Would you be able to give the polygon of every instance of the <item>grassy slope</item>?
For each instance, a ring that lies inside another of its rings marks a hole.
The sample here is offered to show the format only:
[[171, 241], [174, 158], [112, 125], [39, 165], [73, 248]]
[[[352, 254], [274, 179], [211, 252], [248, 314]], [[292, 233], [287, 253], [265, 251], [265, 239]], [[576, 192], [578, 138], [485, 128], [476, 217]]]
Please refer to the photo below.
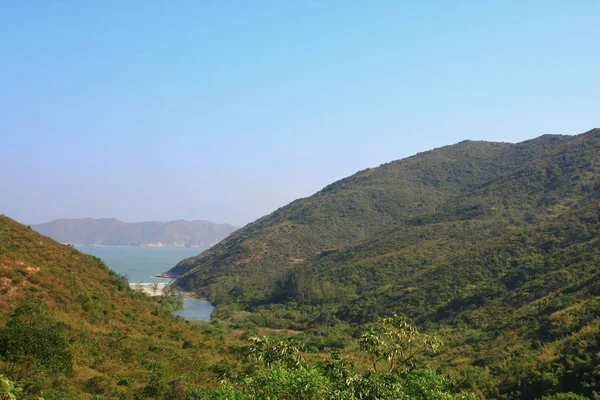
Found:
[[[536, 159], [439, 207], [439, 212], [413, 218], [394, 230], [359, 244], [324, 252], [289, 270], [289, 284], [281, 286], [288, 291], [279, 300], [301, 311], [293, 322], [311, 327], [335, 324], [335, 318], [362, 324], [393, 311], [411, 315], [424, 328], [441, 334], [447, 343], [446, 350], [437, 360], [468, 388], [481, 388], [489, 398], [533, 398], [545, 392], [574, 391], [590, 396], [600, 389], [600, 380], [597, 376], [600, 329], [600, 291], [597, 284], [600, 251], [600, 130], [595, 130], [572, 140]], [[267, 306], [274, 313], [278, 308]], [[305, 336], [315, 333], [310, 329]]]
[[217, 302], [227, 301], [230, 296], [236, 299], [249, 301], [264, 300], [285, 268], [298, 264], [324, 250], [360, 242], [387, 231], [412, 218], [432, 212], [448, 201], [485, 183], [523, 164], [570, 139], [565, 136], [544, 136], [533, 140], [517, 144], [477, 142], [468, 141], [438, 149], [363, 171], [328, 186], [311, 197], [298, 200], [241, 229], [216, 246], [198, 256], [181, 262], [169, 272], [175, 276], [181, 276], [176, 283], [186, 289], [195, 291]]
[[[414, 212], [394, 222], [396, 227], [370, 234], [368, 239], [307, 255], [304, 261], [277, 265], [288, 272], [278, 284], [262, 286], [264, 296], [283, 304], [255, 305], [246, 308], [255, 314], [233, 313], [234, 320], [242, 325], [244, 319], [274, 321], [282, 327], [287, 318], [297, 327], [312, 328], [298, 338], [314, 343], [314, 335], [330, 336], [339, 320], [362, 325], [392, 311], [410, 314], [425, 329], [438, 332], [448, 345], [437, 360], [467, 388], [478, 388], [491, 398], [534, 398], [544, 393], [573, 391], [589, 396], [600, 389], [598, 374], [600, 342], [600, 291], [597, 284], [600, 247], [600, 130], [594, 130], [551, 147], [486, 181], [454, 195], [425, 212]], [[200, 258], [205, 264], [191, 273], [211, 279], [219, 278], [217, 267], [223, 266], [228, 274], [243, 268], [257, 268], [246, 260], [237, 265], [219, 264], [219, 252], [230, 258], [241, 248], [231, 242]], [[243, 295], [255, 296], [251, 279], [249, 284], [233, 288]], [[248, 236], [247, 240], [270, 238], [260, 231]], [[271, 273], [275, 268], [267, 263], [261, 273]], [[293, 213], [286, 221], [298, 218]]]
[[[334, 282], [342, 282], [345, 286], [370, 285], [372, 291], [383, 283], [394, 283], [397, 291], [403, 287], [410, 288], [402, 302], [414, 302], [418, 291], [423, 292], [423, 301], [432, 307], [436, 302], [436, 297], [445, 298], [453, 294], [430, 287], [428, 283], [450, 280], [441, 274], [432, 279], [424, 274], [435, 270], [443, 263], [453, 259], [476, 259], [482, 250], [492, 245], [501, 237], [506, 237], [531, 228], [598, 199], [600, 184], [600, 129], [570, 141], [545, 155], [507, 174], [439, 207], [443, 212], [415, 218], [377, 238], [354, 246], [331, 251], [308, 260], [303, 267], [321, 274]], [[452, 292], [463, 291], [462, 287], [453, 286]], [[397, 279], [402, 279], [404, 283], [400, 287]], [[490, 278], [484, 275], [478, 278], [484, 280]]]
[[[208, 368], [221, 360], [222, 343], [203, 335], [199, 327], [174, 317], [144, 296], [135, 292], [97, 258], [83, 254], [74, 249], [57, 243], [2, 215], [0, 219], [0, 321], [7, 321], [11, 310], [23, 297], [32, 296], [40, 298], [48, 306], [51, 318], [64, 322], [74, 360], [74, 372], [68, 376], [56, 375], [44, 378], [40, 375], [31, 377], [26, 365], [12, 365], [0, 362], [0, 367], [21, 382], [34, 378], [38, 383], [29, 383], [29, 390], [35, 392], [39, 383], [47, 392], [68, 393], [67, 398], [87, 398], [86, 392], [100, 392], [109, 396], [122, 393], [123, 398], [143, 391], [157, 382], [163, 384], [184, 374], [193, 382], [207, 383], [213, 375]], [[181, 350], [185, 339], [195, 344], [197, 348]], [[124, 379], [129, 386], [116, 384]]]

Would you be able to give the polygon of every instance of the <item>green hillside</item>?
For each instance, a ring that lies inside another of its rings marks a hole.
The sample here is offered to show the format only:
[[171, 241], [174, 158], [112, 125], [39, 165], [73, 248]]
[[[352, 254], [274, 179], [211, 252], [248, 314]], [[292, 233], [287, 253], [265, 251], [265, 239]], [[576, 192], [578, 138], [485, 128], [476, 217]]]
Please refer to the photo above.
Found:
[[[370, 399], [393, 400], [397, 399], [426, 400], [433, 398], [444, 400], [476, 400], [473, 393], [456, 390], [451, 379], [420, 361], [425, 354], [439, 352], [440, 345], [435, 337], [418, 332], [402, 317], [381, 320], [362, 342], [361, 353], [372, 358], [386, 353], [397, 355], [393, 361], [375, 360], [372, 369], [354, 365], [352, 352], [344, 357], [322, 354], [307, 361], [301, 344], [290, 341], [285, 333], [269, 332], [263, 337], [251, 337], [249, 332], [234, 332], [218, 319], [210, 323], [190, 323], [172, 316], [165, 297], [154, 300], [131, 290], [125, 281], [107, 268], [100, 259], [82, 254], [72, 247], [61, 245], [2, 215], [0, 221], [0, 380], [0, 398], [4, 400], [64, 400], [79, 399], [102, 400], [199, 400], [308, 399], [327, 400], [332, 398], [347, 400]], [[390, 349], [393, 338], [410, 337], [415, 343]], [[244, 345], [239, 336], [250, 338], [251, 345]]]
[[240, 229], [218, 245], [194, 258], [183, 261], [168, 272], [173, 276], [179, 276], [178, 286], [208, 297], [213, 301], [222, 302], [229, 294], [239, 300], [258, 301], [268, 300], [261, 296], [255, 297], [246, 295], [247, 287], [253, 287], [253, 294], [264, 293], [264, 288], [273, 286], [285, 268], [298, 264], [324, 250], [359, 242], [396, 227], [412, 218], [434, 212], [445, 203], [520, 166], [567, 141], [572, 137], [548, 135], [518, 144], [466, 141], [366, 170], [332, 184], [310, 197], [298, 200]]
[[6, 376], [23, 387], [24, 399], [43, 394], [44, 399], [295, 399], [299, 398], [378, 399], [508, 399], [579, 400], [600, 395], [600, 128], [577, 136], [545, 136], [519, 144], [464, 142], [367, 170], [333, 184], [309, 198], [298, 200], [242, 229], [202, 255], [182, 262], [170, 273], [182, 275], [176, 283], [218, 303], [211, 323], [189, 323], [170, 315], [169, 299], [154, 300], [134, 291], [98, 259], [59, 244], [4, 216], [0, 217], [0, 382]]
[[[302, 199], [246, 227], [225, 242], [198, 257], [179, 266], [197, 264], [177, 282], [219, 302], [215, 315], [229, 319], [237, 327], [262, 326], [303, 330], [297, 338], [315, 351], [352, 347], [352, 340], [370, 323], [393, 312], [409, 315], [425, 331], [437, 333], [448, 346], [435, 359], [465, 389], [476, 391], [486, 398], [531, 399], [555, 393], [574, 392], [592, 398], [600, 392], [598, 340], [600, 336], [600, 292], [597, 286], [600, 263], [600, 134], [599, 128], [575, 137], [543, 137], [517, 145], [496, 145], [465, 142], [367, 171], [369, 176], [383, 177], [387, 167], [420, 164], [421, 175], [426, 169], [439, 171], [426, 183], [404, 178], [417, 193], [447, 193], [429, 198], [426, 207], [396, 205], [397, 215], [392, 222], [388, 208], [382, 207], [382, 219], [367, 213], [352, 214], [349, 224], [361, 225], [354, 240], [327, 241], [327, 246], [307, 248], [294, 260], [270, 255], [305, 243], [305, 230], [316, 236], [335, 237], [335, 231], [325, 229], [326, 214], [340, 215], [343, 211], [321, 212], [340, 198], [368, 198], [385, 184], [371, 184], [364, 172], [339, 182], [308, 199]], [[465, 179], [468, 164], [496, 166], [476, 175], [477, 179]], [[486, 147], [476, 163], [471, 161], [472, 146]], [[298, 226], [300, 221], [310, 221], [286, 235], [275, 235], [286, 226]], [[453, 174], [439, 173], [448, 159], [454, 160]], [[496, 146], [504, 150], [494, 154]]]
[[[100, 259], [83, 254], [71, 247], [59, 244], [2, 215], [0, 221], [0, 374], [5, 374], [24, 387], [23, 396], [43, 394], [46, 400], [59, 399], [117, 398], [122, 399], [162, 398], [175, 390], [174, 381], [183, 380], [190, 385], [216, 385], [211, 367], [223, 360], [223, 343], [205, 335], [195, 326], [171, 315], [169, 309], [130, 289], [127, 283], [104, 265]], [[181, 348], [186, 341], [195, 345]]]

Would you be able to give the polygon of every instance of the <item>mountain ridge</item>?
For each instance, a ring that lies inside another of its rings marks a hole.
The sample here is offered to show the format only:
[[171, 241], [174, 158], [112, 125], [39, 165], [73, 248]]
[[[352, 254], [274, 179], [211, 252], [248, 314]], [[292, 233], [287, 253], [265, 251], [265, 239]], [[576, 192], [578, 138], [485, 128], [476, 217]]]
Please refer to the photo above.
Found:
[[78, 245], [132, 246], [137, 247], [190, 247], [207, 248], [217, 243], [238, 228], [228, 224], [218, 224], [203, 220], [195, 220], [149, 221], [130, 223], [114, 218], [83, 218], [79, 219], [59, 219], [42, 224], [30, 225], [33, 229], [62, 243]]
[[[361, 328], [395, 312], [413, 319], [420, 329], [438, 335], [447, 346], [435, 359], [440, 367], [446, 367], [460, 390], [480, 389], [481, 398], [516, 399], [540, 399], [553, 394], [573, 392], [573, 398], [594, 398], [600, 389], [597, 372], [600, 359], [600, 284], [600, 128], [579, 135], [566, 137], [546, 136], [513, 146], [503, 153], [496, 151], [504, 146], [466, 143], [430, 153], [430, 159], [412, 158], [419, 173], [401, 177], [410, 190], [435, 195], [437, 188], [448, 195], [432, 199], [424, 210], [397, 207], [404, 213], [388, 224], [373, 220], [372, 234], [351, 243], [340, 241], [317, 251], [290, 253], [307, 238], [287, 233], [296, 242], [280, 240], [290, 222], [305, 223], [315, 236], [337, 234], [318, 219], [342, 214], [338, 203], [324, 197], [331, 191], [338, 191], [338, 198], [358, 192], [363, 196], [375, 193], [383, 186], [372, 177], [387, 175], [388, 183], [402, 172], [391, 163], [338, 181], [311, 198], [301, 199], [250, 225], [199, 256], [179, 263], [185, 267], [175, 284], [216, 301], [214, 317], [231, 321], [235, 329], [252, 325], [304, 331], [296, 338], [319, 351], [344, 347], [344, 337], [355, 337]], [[363, 223], [370, 217], [358, 208], [347, 217]], [[489, 152], [476, 160], [468, 154], [478, 147]], [[271, 247], [284, 254], [277, 259], [268, 255]], [[483, 180], [473, 179], [472, 173], [479, 169]], [[414, 183], [425, 177], [424, 187]]]
[[[299, 199], [245, 227], [198, 256], [182, 261], [177, 285], [216, 302], [211, 329], [226, 324], [232, 333], [295, 330], [294, 339], [305, 345], [311, 354], [342, 350], [349, 355], [361, 344], [355, 340], [373, 329], [379, 318], [399, 313], [412, 320], [421, 332], [434, 335], [446, 345], [427, 362], [449, 376], [455, 390], [477, 393], [477, 398], [514, 399], [580, 399], [597, 397], [600, 386], [600, 271], [600, 128], [575, 136], [545, 136], [518, 144], [464, 142], [364, 171], [334, 183], [309, 198]], [[174, 377], [186, 373], [187, 363], [202, 358], [200, 353], [185, 355], [189, 345], [180, 341], [192, 333], [179, 327], [154, 329], [161, 311], [131, 303], [138, 296], [96, 259], [51, 241], [9, 220], [0, 218], [0, 289], [5, 291], [0, 304], [27, 293], [52, 294], [55, 319], [69, 321], [75, 370], [87, 389], [94, 381], [81, 376], [92, 367], [109, 383], [118, 385], [122, 377], [106, 370], [86, 353], [99, 357], [97, 343], [87, 340], [86, 332], [76, 330], [81, 317], [97, 325], [131, 323], [130, 333], [164, 334], [172, 340], [162, 354], [173, 353], [178, 359], [170, 368]], [[156, 342], [150, 336], [140, 343], [126, 341], [128, 349], [141, 349], [139, 362], [150, 367]], [[145, 384], [131, 389], [146, 392], [154, 379], [145, 370], [136, 377]], [[112, 353], [113, 361], [127, 367], [125, 350]], [[196, 381], [207, 378], [206, 369], [197, 371]], [[133, 305], [143, 311], [139, 319], [131, 313]], [[116, 297], [125, 307], [110, 305]], [[354, 354], [356, 363], [369, 362]], [[214, 365], [214, 371], [223, 371], [222, 366]], [[108, 219], [106, 225], [119, 223]]]
[[182, 261], [167, 273], [180, 278], [177, 283], [187, 289], [195, 289], [188, 285], [191, 270], [195, 269], [197, 273], [193, 287], [215, 284], [215, 271], [226, 269], [223, 279], [232, 281], [253, 278], [253, 270], [260, 277], [267, 263], [282, 269], [327, 249], [356, 243], [397, 226], [402, 222], [433, 211], [451, 198], [474, 188], [507, 171], [516, 167], [573, 138], [565, 135], [545, 135], [540, 137], [515, 144], [503, 142], [463, 141], [457, 144], [431, 150], [364, 170], [328, 185], [310, 197], [296, 200], [244, 227], [215, 247], [195, 257]]

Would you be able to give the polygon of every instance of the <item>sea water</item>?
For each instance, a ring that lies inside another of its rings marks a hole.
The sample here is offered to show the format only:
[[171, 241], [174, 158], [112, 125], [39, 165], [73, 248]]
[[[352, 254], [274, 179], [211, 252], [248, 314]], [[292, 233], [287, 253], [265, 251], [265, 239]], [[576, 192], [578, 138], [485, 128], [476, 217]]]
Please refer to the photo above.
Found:
[[[153, 248], [131, 247], [93, 246], [75, 246], [79, 251], [102, 259], [107, 266], [120, 275], [127, 276], [130, 283], [166, 282], [170, 279], [157, 278], [154, 276], [170, 269], [183, 259], [198, 255], [204, 249], [196, 248]], [[184, 298], [184, 308], [173, 313], [189, 320], [210, 320], [210, 315], [214, 307], [210, 302], [192, 298]]]
[[131, 247], [93, 246], [75, 246], [78, 250], [86, 254], [92, 255], [101, 258], [109, 268], [121, 275], [126, 275], [130, 283], [149, 282], [168, 282], [168, 279], [155, 278], [154, 275], [164, 272], [170, 269], [182, 260], [199, 254], [204, 250], [199, 248], [153, 248]]

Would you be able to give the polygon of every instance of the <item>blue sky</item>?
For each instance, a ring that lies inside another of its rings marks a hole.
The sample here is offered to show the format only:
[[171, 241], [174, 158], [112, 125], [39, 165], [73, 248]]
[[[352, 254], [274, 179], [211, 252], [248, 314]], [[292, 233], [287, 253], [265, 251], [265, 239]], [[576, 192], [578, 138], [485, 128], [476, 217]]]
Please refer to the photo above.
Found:
[[57, 218], [116, 217], [126, 221], [196, 219], [245, 224], [297, 198], [308, 196], [327, 184], [362, 169], [466, 139], [516, 142], [548, 133], [576, 134], [600, 125], [600, 1], [590, 1], [312, 1], [80, 1], [0, 1], [0, 211], [24, 223], [40, 223]]

